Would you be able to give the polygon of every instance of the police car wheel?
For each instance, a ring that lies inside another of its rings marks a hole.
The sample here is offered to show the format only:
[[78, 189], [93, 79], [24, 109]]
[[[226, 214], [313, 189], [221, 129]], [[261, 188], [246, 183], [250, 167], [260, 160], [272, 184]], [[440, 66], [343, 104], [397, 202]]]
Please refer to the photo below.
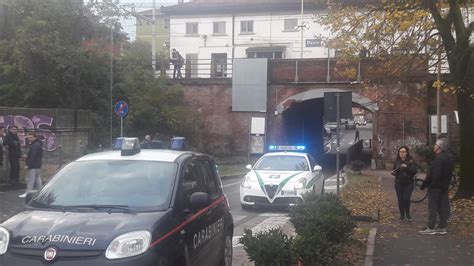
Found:
[[219, 265], [222, 266], [231, 266], [232, 264], [233, 249], [232, 244], [232, 236], [231, 234], [227, 234], [225, 237], [225, 240], [223, 254]]
[[252, 208], [252, 206], [246, 205], [241, 204], [241, 208], [244, 210], [251, 210]]

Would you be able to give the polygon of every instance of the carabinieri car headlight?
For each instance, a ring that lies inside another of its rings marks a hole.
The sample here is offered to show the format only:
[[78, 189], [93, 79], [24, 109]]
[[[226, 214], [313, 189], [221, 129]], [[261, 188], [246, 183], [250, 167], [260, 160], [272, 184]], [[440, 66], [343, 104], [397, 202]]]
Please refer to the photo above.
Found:
[[147, 231], [136, 231], [121, 235], [115, 238], [109, 245], [106, 251], [105, 255], [107, 259], [117, 259], [129, 257], [139, 255], [145, 252], [149, 247], [151, 240], [151, 233]]
[[0, 255], [1, 255], [5, 254], [8, 248], [9, 240], [9, 231], [2, 227], [0, 227]]
[[299, 190], [304, 188], [306, 184], [306, 180], [305, 178], [301, 178], [301, 180], [300, 178], [294, 187], [294, 190]]

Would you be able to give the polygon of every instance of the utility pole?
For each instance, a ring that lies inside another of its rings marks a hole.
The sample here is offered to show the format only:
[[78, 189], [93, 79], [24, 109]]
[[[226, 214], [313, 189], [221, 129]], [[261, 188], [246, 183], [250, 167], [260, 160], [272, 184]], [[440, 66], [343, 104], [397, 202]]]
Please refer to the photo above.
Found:
[[340, 94], [336, 92], [336, 107], [337, 111], [336, 112], [337, 126], [336, 131], [337, 133], [336, 138], [337, 136], [336, 153], [336, 168], [337, 174], [336, 172], [337, 184], [337, 189], [336, 194], [338, 198], [340, 194], [340, 161], [339, 163], [340, 157]]
[[[304, 26], [303, 22], [304, 14], [304, 0], [301, 0], [301, 17], [300, 19], [301, 21], [299, 26], [300, 30], [301, 42], [300, 59], [304, 58], [303, 57], [303, 34]], [[299, 72], [298, 67], [299, 69], [298, 59], [296, 59], [295, 62], [295, 83], [298, 83], [299, 81]]]
[[109, 145], [111, 145], [113, 140], [113, 114], [114, 110], [113, 103], [113, 50], [114, 52], [113, 43], [113, 23], [112, 23], [110, 31], [111, 46], [110, 51], [110, 134]]
[[303, 56], [303, 45], [304, 47], [303, 38], [304, 34], [303, 34], [304, 29], [304, 25], [303, 21], [304, 17], [304, 0], [301, 0], [301, 26], [300, 24], [301, 32], [301, 46], [300, 57], [302, 60]]
[[153, 22], [152, 23], [152, 62], [153, 74], [155, 78], [156, 76], [156, 24], [155, 11], [156, 5], [155, 7], [156, 1], [157, 0], [153, 0], [152, 17]]
[[438, 53], [437, 75], [437, 96], [436, 100], [437, 104], [437, 131], [436, 135], [438, 139], [439, 138], [441, 137], [441, 109], [440, 105], [441, 89], [441, 52], [442, 50], [440, 46]]

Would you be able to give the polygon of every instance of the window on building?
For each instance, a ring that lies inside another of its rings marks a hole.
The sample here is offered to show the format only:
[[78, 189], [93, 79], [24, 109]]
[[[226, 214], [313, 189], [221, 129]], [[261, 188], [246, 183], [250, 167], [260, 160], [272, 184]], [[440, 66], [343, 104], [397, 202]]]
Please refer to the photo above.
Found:
[[198, 33], [198, 23], [196, 22], [187, 22], [186, 25], [186, 35], [197, 35]]
[[254, 24], [253, 22], [255, 21], [241, 21], [241, 33], [254, 33]]
[[221, 21], [217, 22], [214, 22], [213, 25], [213, 34], [225, 34], [226, 32], [225, 33], [225, 28], [226, 24], [225, 21]]
[[276, 51], [274, 52], [247, 52], [247, 57], [250, 58], [260, 58], [277, 59], [281, 59], [283, 54], [283, 52]]
[[297, 31], [298, 29], [298, 19], [285, 19], [284, 22], [284, 31]]

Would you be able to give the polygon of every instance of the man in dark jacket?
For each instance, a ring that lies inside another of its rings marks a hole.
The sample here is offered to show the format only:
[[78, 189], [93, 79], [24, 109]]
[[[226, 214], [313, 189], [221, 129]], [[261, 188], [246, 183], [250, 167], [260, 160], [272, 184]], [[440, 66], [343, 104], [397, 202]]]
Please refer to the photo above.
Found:
[[28, 173], [27, 174], [27, 186], [25, 194], [20, 195], [18, 196], [22, 198], [26, 196], [26, 193], [35, 190], [40, 190], [42, 187], [42, 182], [40, 174], [40, 170], [42, 165], [43, 150], [43, 146], [42, 141], [38, 139], [38, 137], [35, 133], [31, 132], [27, 134], [28, 141], [31, 145], [26, 159], [26, 165]]
[[17, 134], [19, 129], [15, 126], [10, 126], [7, 134], [4, 139], [4, 145], [7, 146], [9, 163], [10, 163], [10, 176], [9, 176], [11, 184], [15, 184], [19, 183], [19, 177], [20, 165], [19, 160], [21, 156], [21, 151], [20, 142], [19, 138]]
[[[446, 228], [447, 226], [447, 221], [450, 210], [450, 205], [448, 193], [449, 185], [453, 173], [454, 167], [453, 162], [447, 153], [448, 145], [447, 139], [443, 138], [437, 140], [433, 149], [436, 155], [435, 159], [431, 163], [425, 180], [420, 188], [423, 189], [427, 187], [428, 189], [428, 205], [429, 213], [428, 222], [426, 228], [418, 233], [422, 234], [439, 234], [443, 235], [447, 234]], [[438, 228], [435, 229], [437, 218], [439, 219]]]
[[4, 127], [1, 127], [0, 125], [0, 168], [4, 167], [3, 166], [3, 158], [4, 156], [3, 157], [4, 152], [3, 151], [3, 145], [4, 131]]

